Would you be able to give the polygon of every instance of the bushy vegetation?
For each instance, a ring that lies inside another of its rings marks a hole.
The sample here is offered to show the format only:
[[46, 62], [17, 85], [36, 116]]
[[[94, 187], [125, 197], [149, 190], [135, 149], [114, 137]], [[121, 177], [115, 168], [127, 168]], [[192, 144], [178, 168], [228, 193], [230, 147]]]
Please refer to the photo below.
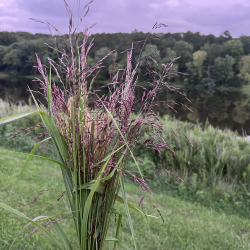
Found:
[[[29, 131], [25, 129], [27, 129], [41, 123], [41, 120], [38, 114], [33, 114], [33, 115], [22, 118], [14, 121], [10, 123], [4, 124], [0, 126], [0, 146], [13, 151], [18, 151], [26, 153], [30, 152], [37, 142], [34, 138], [39, 135], [40, 132], [44, 132], [38, 128], [33, 132], [29, 135], [25, 136]], [[0, 99], [0, 119], [9, 116], [31, 112], [36, 110], [35, 106], [31, 105], [31, 101], [30, 99], [29, 104], [25, 104], [25, 103], [21, 101], [16, 105], [12, 103], [4, 101]], [[40, 150], [40, 154], [48, 153], [51, 149], [53, 147], [46, 143], [46, 145], [41, 145], [42, 150]], [[14, 139], [10, 139], [14, 134], [20, 132]], [[25, 130], [20, 129], [20, 128], [24, 128]]]
[[[147, 55], [157, 59], [160, 68], [162, 63], [167, 63], [173, 60], [176, 56], [181, 56], [175, 67], [178, 71], [189, 74], [188, 76], [179, 78], [171, 79], [174, 81], [190, 85], [209, 86], [233, 86], [237, 87], [250, 83], [250, 46], [249, 37], [244, 35], [239, 38], [233, 38], [228, 31], [223, 32], [219, 37], [212, 35], [201, 35], [199, 32], [193, 33], [189, 31], [185, 33], [156, 33], [161, 38], [152, 37], [149, 44], [146, 46], [141, 59], [143, 64], [138, 68], [138, 72], [140, 81], [144, 80], [145, 69], [144, 67], [147, 63], [145, 57]], [[23, 75], [37, 74], [37, 70], [33, 67], [36, 62], [35, 53], [37, 53], [41, 59], [43, 64], [48, 65], [47, 61], [47, 57], [57, 61], [57, 53], [48, 47], [44, 45], [44, 42], [53, 47], [54, 43], [53, 39], [56, 38], [58, 48], [64, 48], [63, 42], [67, 44], [67, 40], [60, 36], [55, 35], [52, 39], [48, 34], [37, 34], [33, 35], [27, 32], [0, 32], [0, 71], [7, 71], [13, 74], [25, 74]], [[125, 51], [130, 43], [134, 42], [136, 48], [141, 47], [136, 42], [143, 40], [148, 36], [148, 33], [139, 32], [136, 30], [130, 34], [126, 33], [100, 34], [94, 34], [90, 36], [90, 40], [94, 37], [95, 50], [90, 51], [87, 60], [89, 65], [94, 64], [112, 50], [115, 49], [119, 52]], [[101, 71], [98, 77], [99, 80], [109, 79], [108, 69], [112, 69], [113, 57], [111, 56], [104, 61], [105, 70]], [[118, 53], [117, 60], [117, 68], [124, 68], [126, 65], [126, 61], [122, 55]], [[136, 59], [140, 53], [139, 49], [135, 49], [133, 55]], [[159, 53], [158, 59], [152, 48]], [[69, 36], [65, 35], [66, 39]], [[81, 40], [81, 33], [79, 37]]]
[[[239, 212], [238, 207], [244, 207], [246, 214], [249, 214], [250, 194], [250, 143], [246, 138], [240, 137], [238, 133], [228, 130], [221, 130], [213, 127], [207, 122], [205, 126], [184, 122], [165, 116], [159, 120], [165, 126], [161, 137], [166, 141], [168, 145], [175, 153], [174, 155], [166, 149], [161, 150], [161, 156], [156, 152], [145, 149], [138, 150], [137, 157], [143, 160], [140, 164], [145, 170], [151, 178], [153, 186], [163, 191], [168, 182], [172, 186], [168, 186], [168, 194], [181, 197], [187, 200], [193, 201], [197, 201], [201, 204], [208, 206], [215, 206], [226, 211], [235, 212], [235, 208]], [[175, 174], [181, 178], [184, 182], [179, 181]], [[129, 168], [133, 169], [133, 163], [131, 162]], [[187, 140], [184, 135], [189, 139]], [[181, 138], [178, 132], [180, 132]], [[190, 141], [193, 146], [190, 145]]]
[[250, 147], [250, 143], [247, 139], [242, 137], [236, 132], [228, 130], [221, 130], [213, 127], [207, 123], [203, 128], [200, 124], [194, 124], [187, 122], [183, 122], [165, 115], [160, 121], [165, 126], [161, 135], [168, 145], [176, 154], [171, 154], [168, 149], [163, 149], [160, 157], [157, 152], [151, 153], [145, 149], [140, 151], [139, 155], [150, 155], [156, 166], [162, 167], [167, 170], [169, 167], [181, 172], [183, 177], [189, 173], [195, 173], [202, 179], [204, 187], [214, 179], [219, 178], [224, 179], [230, 183], [234, 181], [238, 184], [241, 183], [248, 185], [248, 190], [250, 190]]

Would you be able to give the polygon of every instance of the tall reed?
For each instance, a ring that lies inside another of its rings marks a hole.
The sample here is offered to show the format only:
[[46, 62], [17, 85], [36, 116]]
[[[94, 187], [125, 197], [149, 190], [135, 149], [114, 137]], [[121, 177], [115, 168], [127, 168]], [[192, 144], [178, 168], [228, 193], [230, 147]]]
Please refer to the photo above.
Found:
[[[129, 211], [129, 207], [133, 209], [142, 215], [148, 217], [144, 213], [133, 205], [127, 202], [123, 181], [123, 176], [131, 176], [141, 189], [153, 193], [133, 154], [136, 149], [143, 146], [156, 150], [160, 153], [160, 149], [164, 147], [174, 154], [160, 134], [163, 128], [153, 110], [158, 92], [164, 89], [181, 92], [167, 83], [172, 74], [178, 76], [179, 72], [174, 72], [173, 63], [177, 58], [170, 63], [162, 66], [162, 72], [158, 73], [152, 69], [151, 64], [158, 64], [152, 57], [146, 57], [148, 66], [145, 66], [146, 74], [150, 78], [151, 90], [144, 89], [143, 96], [139, 99], [135, 97], [135, 87], [139, 87], [138, 82], [137, 69], [140, 64], [140, 55], [136, 62], [133, 57], [134, 46], [120, 53], [126, 53], [127, 59], [127, 65], [125, 69], [116, 69], [116, 63], [117, 51], [112, 51], [93, 66], [89, 66], [87, 62], [87, 56], [93, 44], [93, 39], [88, 45], [89, 29], [84, 29], [82, 33], [83, 40], [79, 42], [79, 33], [73, 22], [73, 15], [67, 3], [64, 3], [69, 14], [69, 34], [68, 38], [60, 33], [54, 26], [47, 22], [48, 26], [54, 28], [65, 40], [61, 49], [56, 42], [54, 49], [58, 54], [59, 58], [58, 63], [49, 58], [47, 59], [50, 65], [49, 72], [36, 54], [37, 67], [43, 79], [35, 78], [40, 82], [42, 91], [40, 93], [47, 99], [47, 107], [35, 99], [31, 90], [33, 98], [46, 130], [43, 135], [52, 140], [59, 160], [46, 159], [58, 163], [61, 167], [69, 205], [68, 208], [72, 214], [78, 241], [77, 248], [82, 250], [91, 249], [103, 249], [105, 241], [114, 241], [114, 249], [118, 245], [126, 247], [118, 238], [122, 215], [113, 209], [115, 201], [124, 202], [130, 226], [135, 249], [136, 245], [133, 227]], [[105, 86], [108, 90], [108, 95], [101, 95], [94, 87], [94, 82], [105, 58], [112, 53], [116, 54], [113, 64], [113, 70], [110, 74], [110, 83]], [[61, 249], [72, 249], [73, 247], [57, 221], [53, 223], [60, 238], [60, 243], [40, 224], [28, 219], [47, 236]], [[118, 214], [116, 238], [106, 238], [112, 212]], [[131, 157], [136, 165], [135, 174], [125, 168], [124, 163]], [[149, 38], [158, 39], [157, 34], [150, 34], [145, 41], [140, 41], [141, 47], [140, 54]], [[138, 102], [140, 107], [135, 118], [131, 119], [132, 110]], [[56, 74], [61, 85], [57, 85], [51, 78], [52, 72]], [[138, 145], [139, 140], [149, 127], [147, 135], [142, 145]], [[16, 119], [21, 115], [2, 119], [0, 123], [7, 122]], [[26, 163], [32, 157], [39, 157], [34, 154], [39, 142], [28, 157]], [[153, 26], [153, 30], [167, 25], [157, 23]], [[17, 213], [19, 212], [1, 204], [1, 206]], [[91, 1], [85, 8], [87, 13]], [[38, 221], [46, 219], [38, 217]], [[118, 195], [120, 189], [122, 197]]]

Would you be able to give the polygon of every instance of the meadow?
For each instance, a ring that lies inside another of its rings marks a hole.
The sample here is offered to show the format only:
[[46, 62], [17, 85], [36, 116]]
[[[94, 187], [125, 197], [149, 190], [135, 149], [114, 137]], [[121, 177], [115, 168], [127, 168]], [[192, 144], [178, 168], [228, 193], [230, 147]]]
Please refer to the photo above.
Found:
[[[250, 220], [249, 160], [250, 150], [248, 141], [232, 131], [224, 131], [214, 128], [207, 122], [206, 126], [179, 121], [166, 116], [160, 119], [165, 126], [162, 136], [171, 148], [176, 151], [176, 156], [172, 156], [169, 151], [162, 151], [161, 157], [155, 152], [145, 150], [137, 151], [137, 156], [143, 160], [141, 167], [147, 171], [151, 179], [150, 185], [156, 195], [145, 194], [144, 210], [147, 214], [156, 215], [160, 218], [146, 218], [135, 213], [131, 212], [136, 234], [136, 239], [139, 249], [250, 249]], [[62, 199], [58, 200], [63, 191], [61, 172], [57, 165], [37, 159], [31, 161], [16, 186], [12, 187], [27, 157], [13, 154], [9, 150], [29, 152], [35, 144], [33, 137], [21, 135], [14, 139], [8, 139], [22, 127], [27, 127], [40, 123], [39, 116], [32, 116], [0, 127], [0, 182], [1, 186], [0, 195], [0, 201], [19, 210], [31, 218], [41, 215], [57, 215], [56, 218], [63, 217], [61, 223], [69, 238], [76, 242], [76, 238], [73, 232], [73, 227], [70, 223], [70, 215]], [[12, 249], [56, 249], [52, 244], [38, 232], [27, 238], [33, 229], [30, 225], [22, 231], [27, 222], [0, 209], [0, 249], [8, 249], [19, 232], [19, 235], [14, 244]], [[25, 105], [21, 102], [17, 107], [2, 101], [0, 118], [8, 115], [30, 111], [35, 108], [31, 105]], [[123, 212], [123, 218], [121, 232], [119, 238], [129, 246], [133, 247], [129, 226], [127, 222], [125, 210], [121, 204], [116, 204], [115, 208]], [[129, 201], [138, 204], [141, 195], [137, 185], [127, 178], [126, 187]], [[47, 154], [53, 148], [49, 143], [45, 143], [37, 153], [41, 155]], [[108, 236], [115, 236], [115, 218], [113, 216]], [[186, 135], [194, 147], [192, 147], [186, 138], [176, 137], [171, 129]], [[166, 173], [165, 169], [171, 171], [183, 179], [184, 183], [180, 182], [176, 177]], [[30, 203], [41, 191], [50, 188], [52, 189], [41, 194], [34, 203]], [[134, 163], [129, 163], [127, 168], [132, 169]], [[168, 182], [171, 186], [159, 183], [164, 181]], [[161, 178], [154, 168], [163, 174]], [[164, 221], [159, 217], [158, 208]], [[36, 136], [40, 131], [35, 131]]]
[[[135, 213], [131, 212], [135, 229], [138, 249], [198, 249], [249, 249], [250, 245], [250, 220], [234, 215], [229, 215], [216, 209], [205, 207], [201, 205], [185, 201], [180, 198], [170, 196], [171, 190], [166, 188], [165, 192], [156, 192], [154, 197], [145, 193], [145, 213], [160, 217], [154, 206], [161, 211], [164, 222], [159, 218], [146, 218]], [[0, 180], [1, 186], [0, 197], [0, 201], [18, 209], [31, 218], [41, 215], [55, 215], [61, 213], [63, 215], [53, 216], [57, 218], [61, 217], [65, 218], [60, 222], [70, 239], [75, 239], [73, 232], [73, 226], [69, 221], [70, 216], [62, 200], [56, 201], [63, 191], [62, 178], [58, 166], [38, 159], [32, 161], [16, 186], [13, 188], [14, 183], [24, 162], [26, 157], [13, 155], [7, 150], [1, 148]], [[27, 236], [34, 230], [30, 225], [22, 231], [27, 222], [2, 210], [0, 212], [0, 242], [2, 250], [8, 249], [18, 233], [20, 234], [13, 245], [12, 249], [39, 249], [43, 250], [52, 249], [56, 249], [45, 237], [38, 232], [27, 238]], [[130, 230], [126, 218], [124, 209], [122, 205], [118, 204], [114, 207], [119, 209], [124, 214], [121, 231], [120, 239], [132, 248]], [[141, 195], [137, 186], [132, 183], [126, 183], [126, 190], [128, 194], [128, 200], [136, 204], [139, 200]], [[111, 221], [109, 236], [114, 236], [115, 232], [115, 218], [113, 217]], [[35, 202], [31, 203], [40, 191], [48, 188], [52, 189], [39, 196]]]

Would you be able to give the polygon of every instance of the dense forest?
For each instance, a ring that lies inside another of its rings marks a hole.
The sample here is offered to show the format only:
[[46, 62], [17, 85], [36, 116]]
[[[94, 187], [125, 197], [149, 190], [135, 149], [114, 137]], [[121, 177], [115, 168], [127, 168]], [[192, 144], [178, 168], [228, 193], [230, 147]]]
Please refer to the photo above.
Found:
[[[185, 33], [157, 33], [155, 36], [135, 30], [131, 33], [95, 34], [91, 35], [89, 42], [94, 38], [94, 47], [89, 51], [88, 62], [91, 66], [112, 50], [116, 49], [118, 51], [116, 68], [124, 68], [126, 65], [126, 56], [120, 53], [127, 49], [134, 43], [134, 58], [137, 59], [143, 43], [138, 44], [138, 41], [142, 41], [149, 37], [146, 45], [141, 55], [140, 67], [138, 73], [141, 81], [144, 80], [144, 65], [149, 62], [152, 67], [162, 67], [161, 64], [165, 64], [171, 62], [174, 58], [180, 57], [175, 64], [175, 69], [189, 75], [182, 78], [171, 80], [176, 81], [182, 84], [192, 85], [213, 86], [228, 86], [239, 87], [250, 82], [250, 37], [244, 35], [239, 38], [233, 38], [227, 30], [218, 37], [211, 35], [201, 35], [199, 32], [193, 33], [189, 31]], [[59, 49], [66, 49], [68, 42], [68, 35], [60, 36], [51, 36], [47, 34], [31, 34], [27, 32], [0, 32], [0, 71], [6, 71], [11, 74], [30, 75], [38, 74], [35, 67], [36, 63], [35, 52], [46, 66], [47, 62], [47, 57], [57, 61], [57, 52], [50, 48], [58, 46]], [[109, 79], [108, 69], [113, 65], [114, 53], [103, 62], [107, 69], [100, 72], [99, 79]], [[159, 66], [153, 63], [153, 60], [146, 60], [151, 57], [158, 62]], [[79, 34], [79, 42], [82, 39]], [[150, 57], [145, 58], [146, 55]]]

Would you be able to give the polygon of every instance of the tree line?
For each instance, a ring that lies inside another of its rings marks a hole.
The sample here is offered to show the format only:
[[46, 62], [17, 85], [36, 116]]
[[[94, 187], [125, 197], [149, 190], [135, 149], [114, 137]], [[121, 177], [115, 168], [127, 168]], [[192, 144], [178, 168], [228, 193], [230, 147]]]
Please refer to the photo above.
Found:
[[[89, 43], [94, 37], [94, 46], [89, 52], [87, 59], [90, 67], [112, 50], [117, 49], [116, 69], [123, 68], [126, 66], [126, 54], [120, 54], [131, 47], [132, 42], [134, 47], [133, 57], [136, 64], [144, 40], [149, 37], [148, 41], [141, 54], [140, 61], [140, 66], [138, 70], [139, 80], [142, 81], [145, 79], [145, 70], [144, 66], [149, 63], [152, 68], [161, 70], [163, 64], [170, 63], [175, 57], [180, 57], [175, 63], [175, 70], [189, 75], [179, 78], [174, 77], [170, 80], [183, 84], [191, 85], [214, 86], [228, 86], [239, 87], [250, 82], [250, 37], [243, 35], [238, 38], [233, 38], [229, 31], [225, 31], [218, 37], [211, 34], [207, 35], [203, 35], [198, 32], [194, 33], [189, 31], [185, 33], [159, 33], [152, 35], [135, 30], [131, 33], [94, 34], [90, 36]], [[31, 34], [27, 32], [8, 32], [4, 31], [0, 33], [0, 71], [6, 71], [23, 75], [37, 75], [36, 62], [35, 52], [41, 59], [43, 64], [47, 65], [47, 56], [58, 63], [58, 53], [50, 47], [57, 47], [61, 52], [64, 48], [67, 54], [68, 35], [58, 36], [59, 35], [51, 36], [47, 34]], [[109, 74], [108, 69], [112, 71], [115, 54], [113, 53], [104, 60], [105, 69], [100, 72], [99, 76], [99, 80], [109, 79]], [[78, 39], [80, 44], [83, 36], [79, 34]], [[153, 62], [157, 61], [158, 65]]]

